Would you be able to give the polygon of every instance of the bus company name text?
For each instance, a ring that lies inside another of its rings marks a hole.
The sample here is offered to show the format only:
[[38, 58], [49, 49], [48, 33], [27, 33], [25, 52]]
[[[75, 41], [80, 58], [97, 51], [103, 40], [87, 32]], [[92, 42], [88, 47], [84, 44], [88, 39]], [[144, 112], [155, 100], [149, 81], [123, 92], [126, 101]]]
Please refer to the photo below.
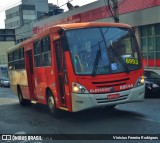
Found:
[[113, 91], [111, 90], [115, 88], [112, 87], [110, 88], [103, 88], [91, 89], [90, 90], [91, 93], [97, 93], [104, 92], [108, 92]]

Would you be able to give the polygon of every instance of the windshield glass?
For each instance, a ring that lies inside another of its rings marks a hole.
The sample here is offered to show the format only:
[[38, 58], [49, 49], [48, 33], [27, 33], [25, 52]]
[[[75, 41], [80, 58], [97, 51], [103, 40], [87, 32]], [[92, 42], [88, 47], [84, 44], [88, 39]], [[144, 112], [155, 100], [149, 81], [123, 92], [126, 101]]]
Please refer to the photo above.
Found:
[[76, 74], [85, 75], [92, 75], [93, 73], [97, 75], [102, 74], [107, 74], [123, 72], [134, 70], [140, 68], [141, 65], [140, 60], [138, 45], [136, 40], [133, 34], [130, 29], [125, 28], [109, 27], [105, 27], [101, 28], [92, 28], [82, 29], [70, 30], [66, 31], [66, 35], [71, 56], [73, 66]]

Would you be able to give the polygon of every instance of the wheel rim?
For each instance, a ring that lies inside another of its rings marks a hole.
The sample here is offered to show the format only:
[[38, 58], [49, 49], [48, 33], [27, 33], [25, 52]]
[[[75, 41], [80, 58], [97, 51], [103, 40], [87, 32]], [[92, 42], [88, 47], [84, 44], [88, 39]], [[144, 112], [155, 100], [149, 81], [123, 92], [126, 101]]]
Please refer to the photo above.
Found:
[[53, 97], [50, 96], [48, 99], [48, 105], [51, 110], [55, 109], [54, 108], [54, 104], [55, 105]]

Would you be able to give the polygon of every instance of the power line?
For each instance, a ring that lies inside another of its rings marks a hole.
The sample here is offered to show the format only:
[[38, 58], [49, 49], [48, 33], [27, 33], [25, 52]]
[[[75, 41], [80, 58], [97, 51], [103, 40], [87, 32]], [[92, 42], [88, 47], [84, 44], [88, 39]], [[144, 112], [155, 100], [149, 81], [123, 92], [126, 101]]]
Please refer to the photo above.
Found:
[[104, 0], [104, 2], [107, 12], [108, 10], [109, 17], [113, 19], [114, 21], [113, 15], [112, 17], [112, 13], [110, 16], [109, 12], [110, 13], [109, 9], [109, 5], [107, 5], [106, 0]]
[[111, 7], [110, 0], [106, 0], [108, 1], [108, 4], [109, 10], [113, 19], [115, 19], [115, 15], [114, 15]]

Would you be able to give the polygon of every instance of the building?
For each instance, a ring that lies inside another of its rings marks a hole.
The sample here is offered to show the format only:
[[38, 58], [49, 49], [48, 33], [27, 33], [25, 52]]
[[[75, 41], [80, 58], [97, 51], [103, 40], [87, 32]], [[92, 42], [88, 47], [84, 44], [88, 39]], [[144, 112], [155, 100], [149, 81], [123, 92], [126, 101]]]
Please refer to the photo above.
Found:
[[[17, 29], [15, 35], [16, 33], [16, 43], [18, 43], [32, 36], [32, 23], [41, 19], [45, 16], [46, 16], [47, 13], [51, 15], [54, 15], [54, 10], [57, 10], [59, 7], [50, 3], [48, 3], [48, 0], [22, 0], [22, 4], [19, 5], [9, 9], [5, 11], [6, 15], [5, 24], [5, 28], [8, 29]], [[22, 31], [24, 30], [20, 28], [23, 27], [28, 30]], [[59, 9], [61, 10], [62, 13], [63, 11], [63, 9]], [[59, 11], [55, 11], [58, 12], [60, 12]]]
[[0, 65], [5, 64], [9, 63], [8, 62], [7, 54], [7, 50], [10, 46], [11, 47], [15, 45], [15, 30], [13, 29], [0, 29]]
[[[135, 32], [142, 52], [143, 60], [144, 67], [147, 69], [151, 69], [160, 73], [160, 21], [160, 17], [156, 15], [156, 14], [160, 13], [160, 1], [158, 0], [119, 0], [119, 14], [120, 22], [129, 24], [133, 27], [135, 28]], [[92, 3], [84, 6], [72, 9], [64, 13], [57, 15], [52, 16], [42, 20], [33, 22], [28, 25], [28, 28], [24, 26], [20, 28], [18, 32], [17, 30], [15, 31], [19, 33], [21, 32], [26, 34], [27, 33], [26, 29], [30, 29], [28, 35], [30, 34], [30, 36], [37, 33], [42, 31], [46, 28], [50, 26], [62, 23], [85, 22], [93, 21], [106, 22], [113, 22], [113, 19], [111, 17], [111, 13], [108, 6], [107, 0], [99, 0], [97, 1]], [[110, 0], [110, 4], [112, 1]]]
[[5, 11], [6, 15], [5, 24], [5, 28], [8, 29], [14, 29], [23, 25], [32, 21], [45, 15], [45, 13], [49, 11], [50, 8], [51, 10], [57, 8], [57, 6], [52, 4], [49, 4], [48, 6], [48, 0], [22, 0], [22, 4], [19, 5], [9, 9]]

